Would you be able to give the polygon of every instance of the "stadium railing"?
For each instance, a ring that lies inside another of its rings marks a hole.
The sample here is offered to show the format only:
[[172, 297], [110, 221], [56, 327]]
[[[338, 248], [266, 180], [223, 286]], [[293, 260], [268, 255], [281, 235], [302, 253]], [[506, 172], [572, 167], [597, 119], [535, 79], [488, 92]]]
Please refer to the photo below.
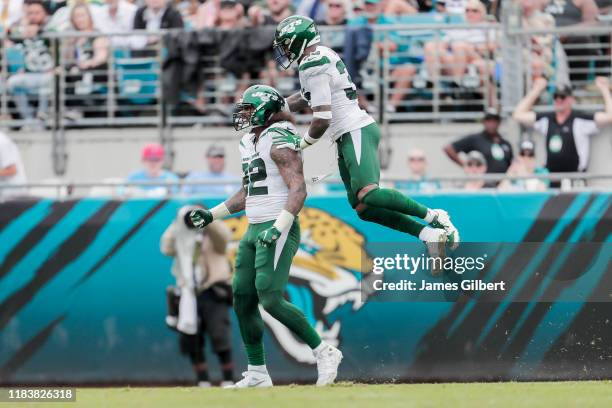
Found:
[[[544, 30], [528, 30], [506, 24], [467, 25], [463, 24], [432, 24], [423, 20], [404, 24], [368, 26], [373, 29], [373, 43], [369, 57], [361, 70], [363, 81], [361, 92], [367, 96], [372, 112], [380, 122], [468, 120], [481, 117], [483, 108], [501, 106], [504, 113], [509, 113], [530, 85], [533, 75], [534, 64], [530, 63], [534, 38], [545, 36], [552, 45], [549, 65], [544, 70], [550, 81], [550, 92], [540, 100], [546, 102], [557, 84], [569, 78], [576, 89], [576, 95], [581, 107], [587, 109], [599, 109], [592, 81], [596, 75], [611, 75], [610, 25]], [[63, 32], [48, 34], [54, 59], [58, 63], [49, 85], [28, 96], [32, 105], [38, 104], [38, 92], [48, 97], [49, 109], [37, 118], [48, 128], [62, 131], [67, 128], [90, 126], [154, 126], [159, 128], [199, 124], [229, 124], [233, 104], [239, 91], [249, 85], [263, 81], [259, 78], [236, 78], [221, 67], [219, 54], [204, 53], [201, 57], [202, 86], [194, 92], [181, 92], [178, 104], [168, 107], [164, 93], [164, 64], [168, 52], [163, 41], [178, 30], [168, 30], [155, 33], [138, 32], [103, 34], [110, 39], [144, 36], [161, 39], [143, 49], [132, 49], [128, 46], [119, 46], [112, 40], [107, 65], [75, 73], [75, 53], [70, 53], [71, 44], [77, 37], [99, 37], [100, 33]], [[5, 126], [17, 128], [28, 124], [20, 118], [7, 84], [8, 79], [19, 74], [25, 64], [23, 48], [6, 37], [2, 39], [0, 112]], [[482, 50], [475, 64], [467, 64], [462, 76], [452, 69], [458, 66], [439, 58], [448, 47], [445, 36], [467, 31], [484, 34], [491, 46]], [[272, 82], [285, 94], [298, 91], [299, 84], [295, 75], [277, 74]], [[342, 45], [346, 27], [321, 27], [323, 43]], [[404, 88], [397, 86], [400, 79], [409, 79], [410, 85]], [[390, 101], [397, 94], [401, 95], [393, 110]], [[435, 50], [425, 62], [425, 48]], [[298, 122], [308, 121], [308, 115], [298, 115]], [[395, 44], [394, 49], [377, 45], [383, 43]], [[264, 62], [262, 72], [269, 68]]]
[[[0, 184], [0, 201], [29, 197], [40, 197], [62, 199], [84, 197], [114, 197], [118, 198], [176, 196], [198, 196], [193, 194], [187, 195], [182, 193], [182, 188], [186, 186], [234, 185], [238, 188], [239, 180], [232, 184], [225, 181], [211, 180], [207, 181], [183, 180], [169, 182], [159, 181], [127, 181], [120, 179], [116, 179], [91, 182], [73, 182], [53, 179], [46, 181], [17, 184]], [[560, 182], [560, 188], [547, 190], [578, 191], [609, 191], [612, 184], [612, 174], [606, 173], [549, 173], [524, 176], [500, 174], [488, 174], [472, 176], [464, 175], [435, 176], [428, 178], [425, 182], [438, 184], [439, 188], [429, 189], [423, 192], [430, 194], [454, 192], [470, 192], [464, 189], [464, 184], [471, 181], [480, 181], [494, 183], [506, 180], [512, 181], [525, 180], [540, 180], [544, 182]], [[315, 194], [344, 193], [342, 182], [338, 176], [331, 176], [311, 185], [311, 193]], [[412, 182], [416, 184], [424, 180], [398, 175], [387, 175], [381, 178], [381, 185], [393, 185], [404, 184]], [[523, 187], [519, 187], [506, 190], [498, 190], [494, 188], [481, 188], [479, 191], [518, 192], [530, 192]], [[597, 186], [592, 183], [604, 181], [605, 185]], [[153, 187], [157, 189], [146, 189]]]

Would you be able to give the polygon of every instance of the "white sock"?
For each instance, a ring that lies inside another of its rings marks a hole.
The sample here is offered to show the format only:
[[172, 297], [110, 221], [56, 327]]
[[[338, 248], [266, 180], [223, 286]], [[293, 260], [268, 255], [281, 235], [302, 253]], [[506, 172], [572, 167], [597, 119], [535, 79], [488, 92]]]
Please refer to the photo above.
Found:
[[313, 352], [316, 357], [324, 348], [328, 346], [325, 342], [322, 341], [317, 347], [313, 349]]
[[425, 226], [419, 234], [419, 239], [424, 242], [434, 242], [438, 241], [439, 233], [440, 235], [440, 230], [427, 226]]
[[248, 371], [253, 371], [264, 374], [268, 374], [267, 368], [266, 365], [248, 365]]
[[434, 221], [436, 214], [433, 210], [429, 209], [428, 208], [426, 216], [424, 218], [424, 222], [425, 220], [428, 224]]

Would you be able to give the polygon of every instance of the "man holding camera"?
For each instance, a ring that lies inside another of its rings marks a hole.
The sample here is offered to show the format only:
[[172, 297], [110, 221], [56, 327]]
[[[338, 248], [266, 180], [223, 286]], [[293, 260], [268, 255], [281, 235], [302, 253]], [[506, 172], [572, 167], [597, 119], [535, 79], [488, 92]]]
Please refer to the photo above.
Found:
[[198, 386], [211, 387], [205, 353], [205, 343], [206, 337], [211, 343], [213, 351], [217, 354], [223, 375], [222, 387], [233, 384], [233, 366], [230, 335], [231, 331], [229, 312], [232, 301], [231, 278], [232, 274], [231, 265], [226, 255], [226, 249], [231, 237], [230, 229], [221, 221], [212, 223], [202, 230], [193, 229], [185, 221], [185, 217], [193, 210], [201, 207], [191, 205], [180, 208], [177, 216], [162, 235], [160, 245], [162, 254], [174, 257], [172, 272], [176, 279], [176, 285], [168, 288], [168, 303], [169, 311], [166, 321], [169, 326], [179, 332], [181, 352], [189, 357], [197, 377]]

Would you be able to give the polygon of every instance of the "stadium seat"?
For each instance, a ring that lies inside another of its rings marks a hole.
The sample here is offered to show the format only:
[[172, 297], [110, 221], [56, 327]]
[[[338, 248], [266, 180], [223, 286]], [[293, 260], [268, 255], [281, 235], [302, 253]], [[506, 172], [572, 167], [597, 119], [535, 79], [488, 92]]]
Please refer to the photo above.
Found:
[[142, 105], [149, 104], [154, 104], [158, 95], [159, 67], [158, 61], [150, 58], [122, 58], [116, 59], [115, 66], [119, 89], [119, 96], [122, 98], [127, 98], [130, 103]]
[[18, 46], [10, 47], [6, 50], [8, 72], [13, 73], [17, 72], [21, 70], [25, 67], [25, 56], [22, 47]]

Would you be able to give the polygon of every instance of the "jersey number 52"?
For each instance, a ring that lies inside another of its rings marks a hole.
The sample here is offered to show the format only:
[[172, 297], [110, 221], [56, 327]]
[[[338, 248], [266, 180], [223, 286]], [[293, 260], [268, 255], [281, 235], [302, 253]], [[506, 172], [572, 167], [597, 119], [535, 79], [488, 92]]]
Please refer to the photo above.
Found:
[[247, 195], [250, 196], [264, 195], [268, 194], [268, 186], [255, 186], [255, 183], [265, 180], [267, 176], [267, 174], [264, 160], [261, 158], [257, 158], [248, 163], [242, 163], [243, 173], [243, 186], [247, 191]]

